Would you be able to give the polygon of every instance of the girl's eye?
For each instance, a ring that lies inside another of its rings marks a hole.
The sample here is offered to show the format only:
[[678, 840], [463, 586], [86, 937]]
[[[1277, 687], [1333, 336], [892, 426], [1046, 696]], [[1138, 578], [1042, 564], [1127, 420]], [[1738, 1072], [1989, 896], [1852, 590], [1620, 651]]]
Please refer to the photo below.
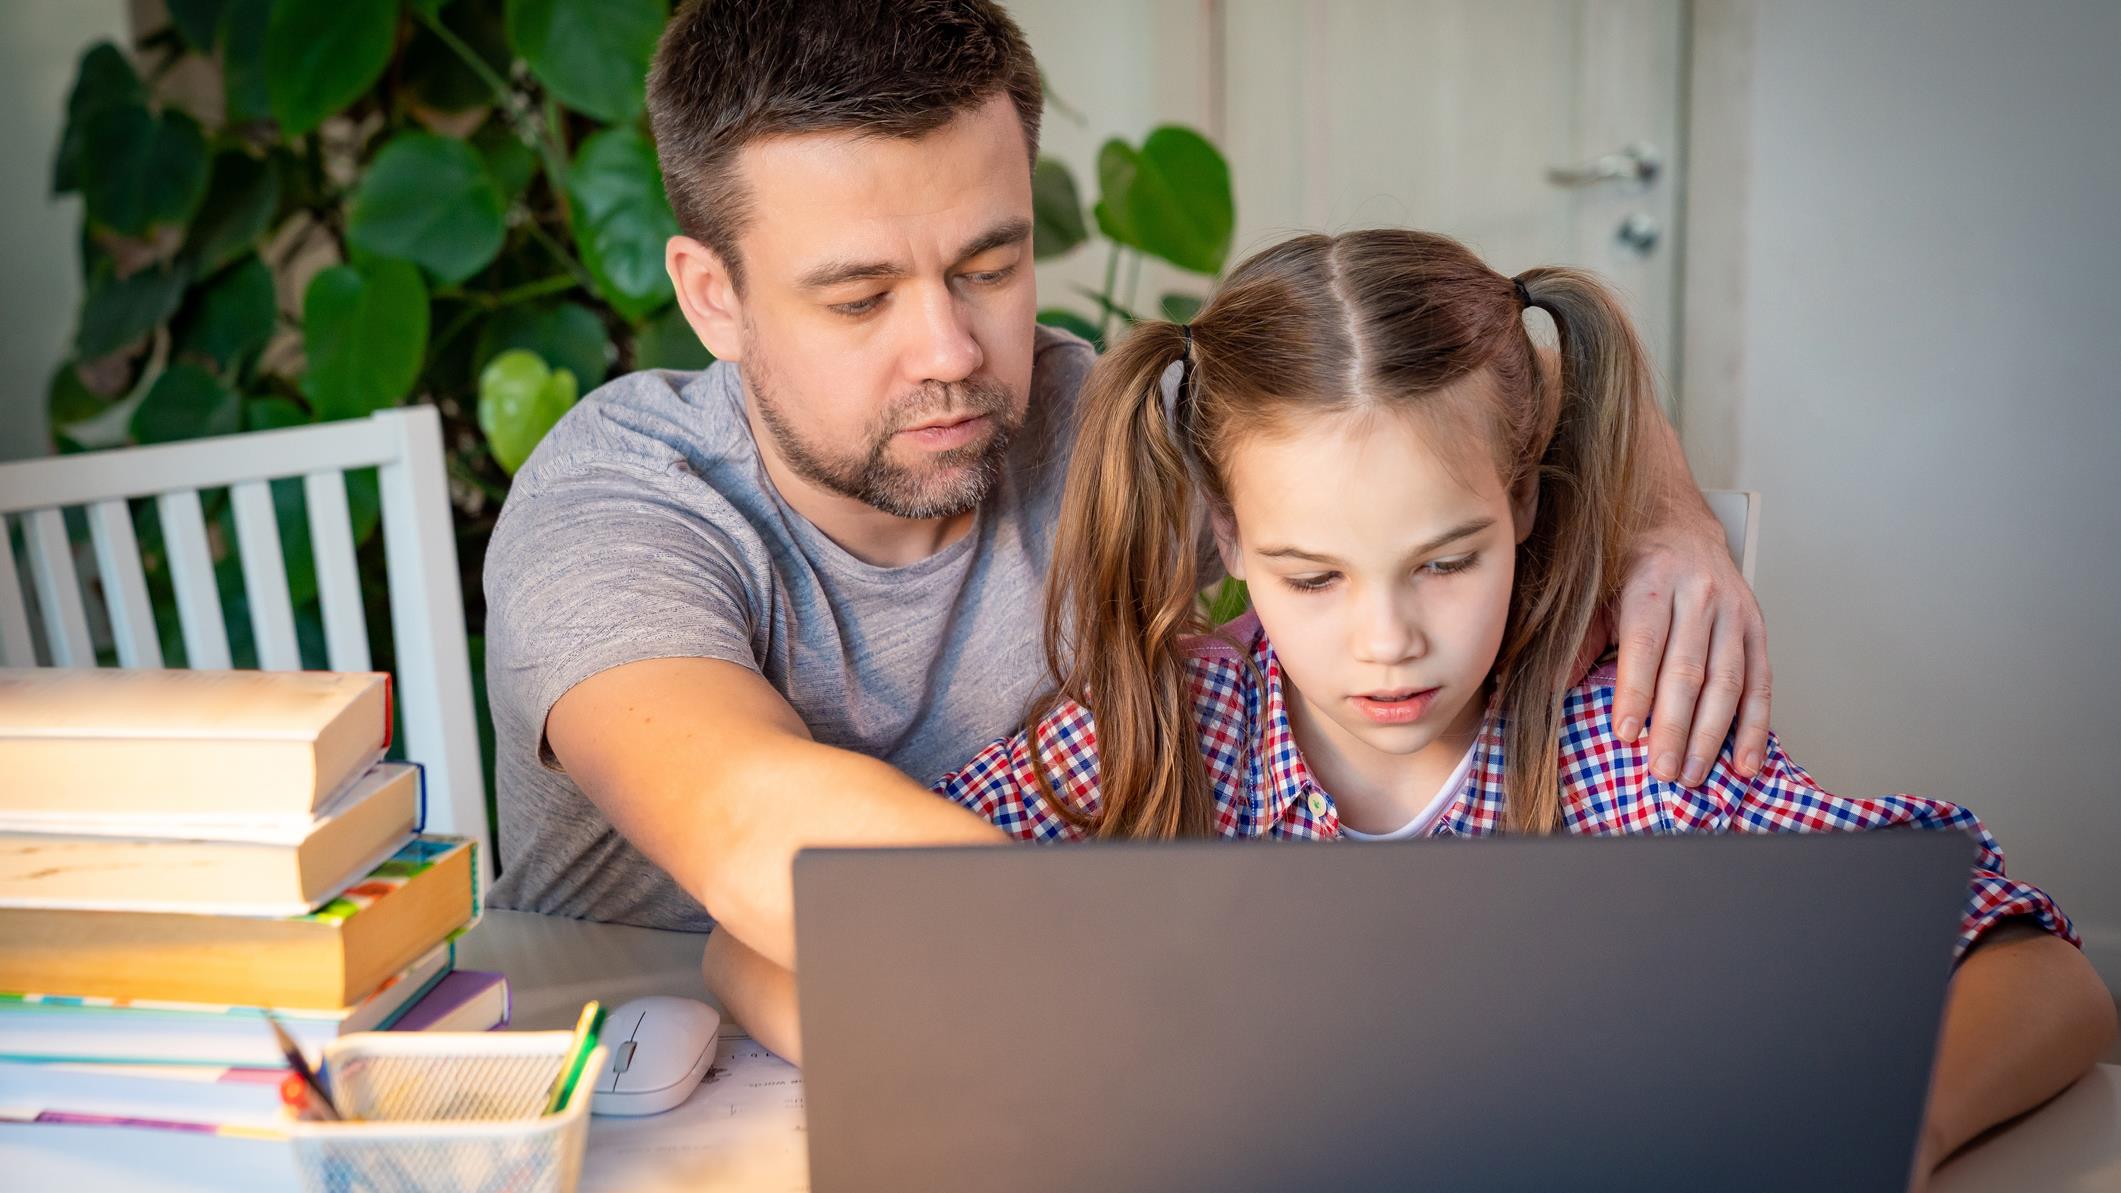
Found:
[[1474, 565], [1478, 558], [1478, 553], [1470, 553], [1463, 556], [1432, 561], [1422, 568], [1423, 572], [1432, 575], [1451, 575], [1466, 571]]
[[836, 313], [850, 317], [856, 317], [869, 313], [878, 307], [885, 297], [882, 293], [867, 298], [847, 303], [833, 304], [828, 308]]
[[1338, 579], [1338, 573], [1328, 573], [1316, 576], [1285, 577], [1284, 582], [1289, 588], [1297, 592], [1310, 593], [1320, 592], [1329, 587]]

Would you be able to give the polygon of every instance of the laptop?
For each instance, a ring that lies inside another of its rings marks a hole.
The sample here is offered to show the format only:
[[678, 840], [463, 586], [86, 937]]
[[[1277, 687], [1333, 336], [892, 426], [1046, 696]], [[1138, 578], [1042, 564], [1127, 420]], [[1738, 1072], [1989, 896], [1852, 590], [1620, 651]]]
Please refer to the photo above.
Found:
[[1905, 830], [1862, 834], [1453, 840], [1386, 843], [1205, 842], [803, 851], [793, 867], [811, 1179], [817, 1193], [1255, 1190], [1901, 1189], [1910, 1175], [1974, 844], [1963, 834]]

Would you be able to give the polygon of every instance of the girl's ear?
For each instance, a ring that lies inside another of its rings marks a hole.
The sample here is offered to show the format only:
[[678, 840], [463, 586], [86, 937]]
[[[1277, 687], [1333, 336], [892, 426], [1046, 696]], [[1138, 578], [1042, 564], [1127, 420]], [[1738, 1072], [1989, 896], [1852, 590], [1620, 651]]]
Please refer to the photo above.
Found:
[[1219, 511], [1210, 513], [1210, 522], [1217, 549], [1227, 577], [1241, 581], [1245, 580], [1242, 553], [1234, 523], [1228, 514]]
[[1536, 465], [1527, 470], [1512, 488], [1510, 496], [1516, 543], [1520, 545], [1527, 539], [1535, 524], [1538, 502], [1538, 473]]

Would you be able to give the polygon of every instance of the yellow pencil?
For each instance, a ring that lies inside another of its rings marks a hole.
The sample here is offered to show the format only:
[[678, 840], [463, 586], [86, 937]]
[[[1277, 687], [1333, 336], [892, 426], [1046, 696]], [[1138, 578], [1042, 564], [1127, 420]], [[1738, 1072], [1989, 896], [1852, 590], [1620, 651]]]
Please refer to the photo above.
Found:
[[556, 1113], [564, 1104], [579, 1077], [588, 1056], [594, 1049], [603, 1014], [599, 1001], [589, 1000], [583, 1007], [576, 1026], [573, 1039], [550, 1089], [543, 1113], [548, 1114]]

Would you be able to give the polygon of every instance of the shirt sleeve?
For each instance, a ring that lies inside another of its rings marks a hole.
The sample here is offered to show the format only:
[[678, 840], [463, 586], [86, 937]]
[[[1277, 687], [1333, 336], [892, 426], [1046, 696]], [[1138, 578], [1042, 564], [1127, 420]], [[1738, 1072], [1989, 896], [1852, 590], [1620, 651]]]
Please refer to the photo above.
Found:
[[[1060, 812], [1036, 773], [1028, 731], [992, 742], [964, 766], [938, 780], [932, 790], [993, 823], [1017, 839], [1027, 841], [1059, 841], [1083, 839], [1085, 830]], [[1088, 709], [1072, 701], [1063, 701], [1038, 721], [1038, 736], [1046, 775], [1055, 794], [1083, 815], [1094, 815], [1098, 806], [1098, 775], [1094, 721]]]
[[1711, 827], [1704, 820], [1729, 830], [1755, 833], [1861, 831], [1901, 827], [1964, 831], [1973, 836], [1979, 847], [1955, 949], [1955, 959], [1961, 959], [1980, 938], [2005, 920], [2023, 917], [2047, 932], [2082, 947], [2072, 922], [2043, 890], [2006, 874], [2004, 856], [1995, 838], [1971, 810], [1946, 802], [1902, 793], [1862, 799], [1826, 793], [1784, 752], [1778, 738], [1771, 733], [1762, 770], [1749, 782], [1732, 770], [1728, 749], [1716, 762], [1709, 780], [1697, 790], [1656, 782], [1668, 791], [1667, 803], [1671, 816], [1689, 826]]
[[718, 659], [760, 670], [755, 638], [757, 616], [736, 547], [727, 535], [665, 488], [625, 468], [585, 469], [546, 489], [523, 485], [510, 497], [490, 543], [483, 576], [487, 601], [487, 674], [499, 749], [529, 749], [532, 764], [560, 770], [543, 737], [546, 716], [558, 699], [577, 683], [609, 668], [644, 659], [691, 657]]

